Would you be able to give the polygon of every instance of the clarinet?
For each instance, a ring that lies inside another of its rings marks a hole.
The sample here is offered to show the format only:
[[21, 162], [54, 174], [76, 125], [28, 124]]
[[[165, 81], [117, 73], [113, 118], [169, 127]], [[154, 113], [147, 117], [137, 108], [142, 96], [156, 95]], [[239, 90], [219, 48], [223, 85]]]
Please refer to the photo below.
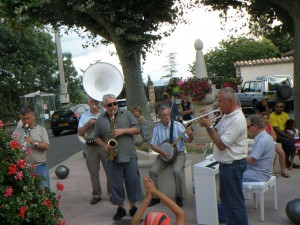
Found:
[[24, 138], [23, 139], [24, 150], [26, 150], [26, 146], [27, 144], [25, 140], [25, 136], [28, 136], [26, 135], [30, 136], [30, 129], [28, 123], [26, 123], [24, 128], [25, 134]]

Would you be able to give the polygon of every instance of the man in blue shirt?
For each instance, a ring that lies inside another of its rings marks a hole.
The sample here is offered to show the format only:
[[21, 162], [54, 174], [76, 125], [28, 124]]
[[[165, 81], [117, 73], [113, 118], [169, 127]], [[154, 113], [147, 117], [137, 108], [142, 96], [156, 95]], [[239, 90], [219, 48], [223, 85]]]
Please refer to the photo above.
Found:
[[269, 180], [272, 175], [274, 154], [275, 152], [275, 144], [272, 136], [268, 134], [265, 130], [265, 124], [261, 116], [257, 115], [252, 115], [247, 118], [247, 122], [248, 134], [253, 137], [254, 137], [255, 141], [249, 154], [247, 158], [247, 163], [248, 165], [246, 170], [243, 175], [243, 182], [264, 182]]
[[[151, 149], [159, 154], [156, 159], [154, 163], [150, 169], [149, 174], [154, 183], [158, 188], [158, 177], [161, 171], [171, 164], [172, 165], [175, 183], [175, 188], [176, 202], [181, 208], [183, 205], [182, 197], [183, 183], [183, 179], [182, 172], [185, 164], [186, 158], [186, 149], [184, 141], [191, 142], [194, 136], [190, 127], [186, 131], [182, 124], [176, 121], [171, 122], [170, 115], [170, 108], [165, 106], [161, 106], [158, 113], [159, 114], [160, 122], [154, 127], [150, 144]], [[176, 149], [173, 151], [178, 151], [178, 155], [172, 163], [166, 161], [166, 159], [170, 159], [169, 153], [163, 149], [161, 145], [167, 141], [174, 144], [175, 139], [176, 141]], [[160, 203], [160, 200], [157, 198], [152, 198], [149, 207]], [[171, 142], [170, 141], [171, 129], [173, 138]], [[184, 134], [180, 139], [177, 138]], [[173, 130], [171, 127], [173, 122]]]

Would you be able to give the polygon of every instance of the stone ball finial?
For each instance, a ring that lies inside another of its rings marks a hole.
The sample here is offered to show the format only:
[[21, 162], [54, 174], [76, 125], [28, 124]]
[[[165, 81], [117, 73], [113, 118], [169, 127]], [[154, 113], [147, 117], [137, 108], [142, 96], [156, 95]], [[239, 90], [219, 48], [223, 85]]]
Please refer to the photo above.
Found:
[[197, 39], [194, 44], [194, 48], [197, 50], [202, 50], [203, 48], [203, 42], [199, 39]]

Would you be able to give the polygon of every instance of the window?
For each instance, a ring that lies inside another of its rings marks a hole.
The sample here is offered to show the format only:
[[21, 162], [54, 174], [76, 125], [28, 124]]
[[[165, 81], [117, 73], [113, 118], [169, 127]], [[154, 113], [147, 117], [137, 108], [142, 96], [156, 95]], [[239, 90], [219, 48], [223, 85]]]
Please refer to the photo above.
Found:
[[249, 88], [249, 92], [255, 92], [255, 86], [256, 82], [254, 81], [252, 82], [250, 82]]
[[256, 92], [261, 92], [262, 90], [262, 82], [256, 82]]
[[270, 77], [268, 80], [269, 91], [276, 91], [278, 87], [282, 85], [286, 85], [291, 86], [290, 80], [288, 78], [284, 77]]

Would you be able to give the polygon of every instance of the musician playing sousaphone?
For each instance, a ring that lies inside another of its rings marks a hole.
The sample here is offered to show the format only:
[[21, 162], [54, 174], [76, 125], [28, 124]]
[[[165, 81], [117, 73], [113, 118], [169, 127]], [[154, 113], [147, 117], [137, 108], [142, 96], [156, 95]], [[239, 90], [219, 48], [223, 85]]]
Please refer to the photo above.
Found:
[[[158, 176], [162, 170], [171, 164], [172, 165], [175, 182], [175, 198], [176, 204], [182, 207], [183, 205], [183, 199], [182, 195], [183, 187], [183, 169], [185, 164], [186, 158], [186, 149], [184, 141], [191, 142], [193, 139], [193, 133], [191, 128], [187, 128], [187, 131], [182, 124], [176, 121], [171, 121], [170, 112], [170, 108], [166, 106], [161, 106], [158, 112], [160, 123], [154, 127], [152, 137], [150, 143], [150, 148], [159, 154], [154, 163], [150, 169], [149, 174], [151, 178], [154, 182], [156, 187], [158, 187]], [[160, 200], [157, 198], [152, 198], [149, 207], [160, 203]], [[174, 147], [173, 153], [168, 146], [170, 147]], [[166, 141], [167, 142], [171, 143], [166, 145]]]
[[139, 126], [137, 120], [131, 112], [127, 110], [120, 110], [115, 96], [111, 94], [105, 94], [103, 97], [103, 105], [106, 110], [106, 112], [100, 115], [96, 120], [95, 133], [95, 142], [108, 152], [107, 168], [108, 176], [110, 181], [111, 199], [111, 203], [118, 206], [117, 211], [113, 218], [114, 222], [120, 220], [126, 215], [126, 210], [124, 207], [125, 196], [124, 185], [125, 187], [130, 205], [129, 214], [133, 217], [137, 210], [135, 202], [142, 199], [142, 192], [137, 163], [137, 155], [133, 135], [139, 134], [140, 132]]
[[[85, 140], [85, 149], [86, 161], [87, 167], [89, 172], [92, 185], [92, 199], [90, 203], [92, 205], [97, 204], [101, 199], [102, 192], [101, 187], [99, 175], [100, 169], [100, 160], [101, 160], [105, 173], [107, 173], [107, 155], [106, 151], [102, 148], [95, 144], [94, 139], [94, 133], [95, 123], [97, 118], [100, 114], [99, 101], [96, 100], [89, 96], [88, 97], [88, 104], [90, 109], [81, 115], [78, 127], [78, 135]], [[109, 183], [107, 180], [107, 185], [108, 195], [110, 195]]]

